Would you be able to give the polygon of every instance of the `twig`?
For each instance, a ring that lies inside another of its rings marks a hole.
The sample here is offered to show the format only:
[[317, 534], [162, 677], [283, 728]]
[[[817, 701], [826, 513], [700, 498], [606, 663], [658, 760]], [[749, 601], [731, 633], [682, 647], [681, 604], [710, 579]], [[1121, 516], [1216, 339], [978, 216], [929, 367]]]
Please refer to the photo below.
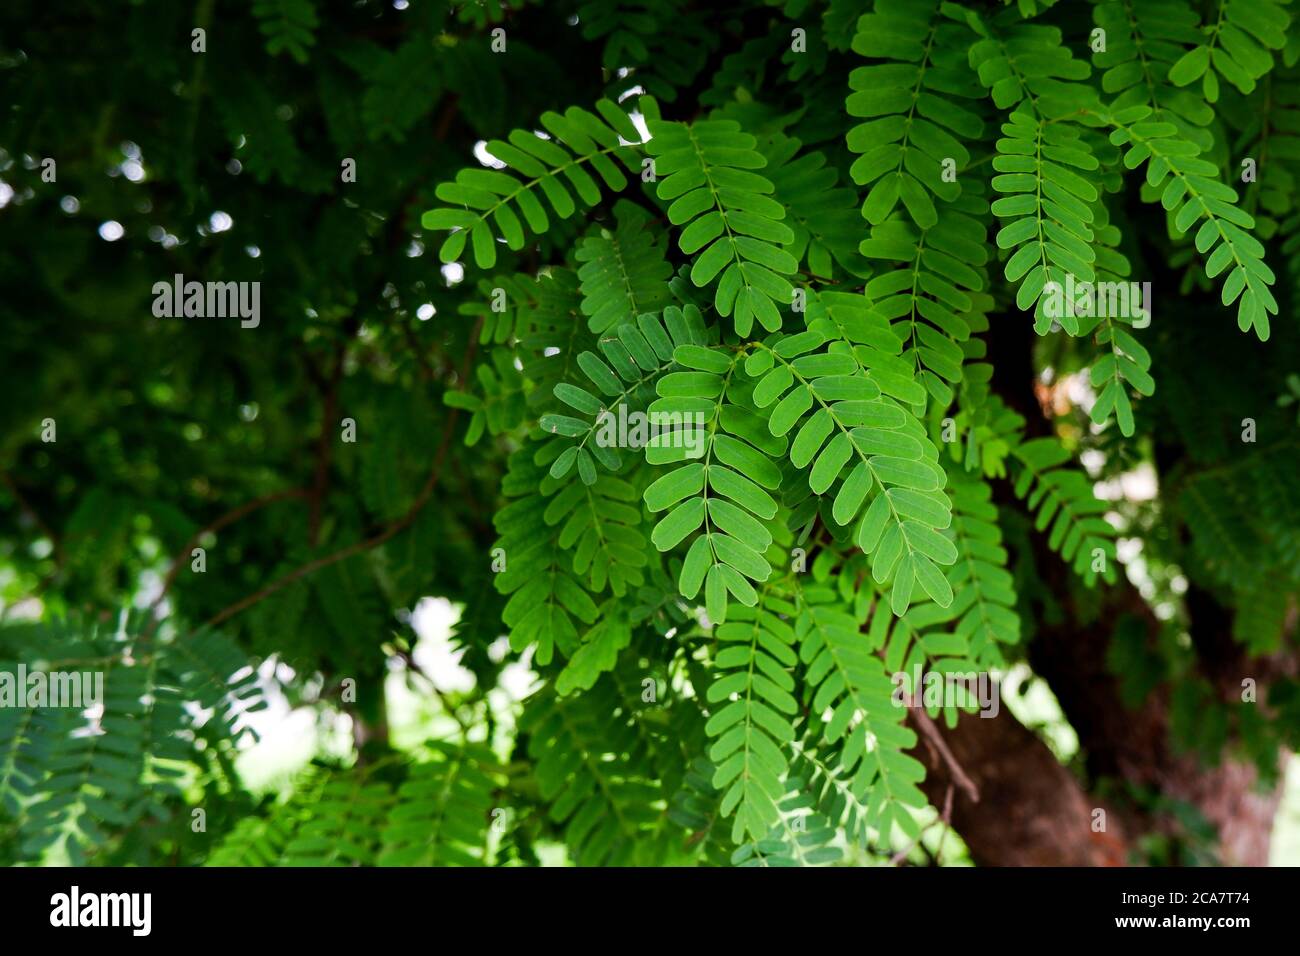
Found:
[[307, 496], [307, 488], [294, 488], [258, 497], [227, 512], [194, 533], [175, 557], [158, 595], [149, 606], [150, 611], [155, 610], [161, 603], [171, 588], [188, 556], [204, 535], [218, 531], [252, 512], [275, 502]]
[[978, 789], [957, 761], [933, 722], [922, 708], [909, 706], [909, 713], [921, 732], [938, 753], [948, 769], [954, 783], [961, 788], [974, 803], [978, 803], [980, 799]]
[[438, 701], [442, 708], [455, 722], [459, 727], [462, 733], [462, 737], [467, 740], [470, 729], [469, 725], [459, 716], [438, 687], [431, 676], [415, 661], [410, 651], [399, 651], [398, 656], [405, 664], [411, 672], [421, 677], [427, 683], [432, 694]]
[[411, 524], [429, 499], [440, 477], [457, 418], [458, 409], [451, 409], [430, 475], [413, 504], [404, 515], [373, 536], [311, 561], [289, 572], [255, 592], [221, 610], [205, 623], [204, 627], [214, 627], [251, 606], [313, 572], [383, 544]]
[[312, 548], [317, 547], [323, 503], [328, 487], [329, 469], [333, 445], [331, 438], [332, 424], [337, 414], [338, 393], [343, 375], [346, 341], [339, 345], [333, 372], [325, 390], [325, 402], [322, 414], [321, 428], [317, 443], [316, 464], [312, 488], [309, 497], [309, 543]]
[[941, 847], [945, 831], [950, 822], [954, 790], [953, 785], [949, 784], [946, 792], [943, 810], [941, 816], [923, 828], [911, 842], [903, 849], [899, 851], [891, 857], [891, 864], [897, 866], [904, 862], [913, 850], [920, 844], [923, 837], [935, 824], [940, 824], [942, 828], [939, 842]]
[[941, 818], [943, 823], [936, 849], [936, 854], [942, 852], [943, 844], [946, 837], [947, 833], [951, 828], [951, 814], [953, 806], [953, 799], [954, 791], [951, 785], [946, 790], [944, 807]]
[[[460, 410], [453, 408], [447, 419], [428, 479], [408, 511], [374, 536], [352, 544], [328, 555], [313, 560], [289, 572], [255, 592], [224, 608], [205, 622], [204, 628], [215, 627], [237, 614], [313, 572], [381, 545], [412, 524], [430, 498], [441, 476]], [[471, 332], [460, 373], [460, 380], [467, 380], [475, 358], [484, 316], [479, 315]]]

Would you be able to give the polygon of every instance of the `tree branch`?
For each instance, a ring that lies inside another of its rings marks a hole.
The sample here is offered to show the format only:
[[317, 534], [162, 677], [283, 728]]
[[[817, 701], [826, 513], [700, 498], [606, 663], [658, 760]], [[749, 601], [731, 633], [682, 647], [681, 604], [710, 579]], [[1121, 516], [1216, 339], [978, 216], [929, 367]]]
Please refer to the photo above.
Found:
[[172, 564], [159, 593], [147, 608], [152, 612], [161, 604], [174, 583], [185, 560], [204, 535], [216, 532], [251, 513], [275, 502], [304, 497], [308, 494], [308, 489], [299, 487], [265, 495], [245, 503], [227, 512], [195, 532], [173, 559]]
[[908, 716], [921, 732], [923, 737], [932, 745], [946, 766], [954, 785], [960, 788], [973, 803], [978, 803], [980, 798], [978, 789], [959, 764], [934, 723], [925, 711], [919, 707], [909, 705]]
[[458, 409], [452, 409], [447, 421], [431, 472], [415, 501], [407, 512], [374, 536], [352, 544], [328, 555], [313, 560], [289, 572], [255, 592], [221, 610], [207, 621], [203, 627], [215, 627], [237, 614], [313, 572], [383, 544], [410, 525], [428, 501], [441, 475], [446, 455], [458, 416]]
[[337, 416], [338, 394], [342, 379], [347, 342], [346, 338], [338, 346], [333, 370], [324, 390], [325, 396], [320, 432], [318, 437], [314, 477], [309, 499], [309, 544], [313, 549], [318, 543], [323, 503], [329, 484], [329, 470], [332, 454], [332, 423]]

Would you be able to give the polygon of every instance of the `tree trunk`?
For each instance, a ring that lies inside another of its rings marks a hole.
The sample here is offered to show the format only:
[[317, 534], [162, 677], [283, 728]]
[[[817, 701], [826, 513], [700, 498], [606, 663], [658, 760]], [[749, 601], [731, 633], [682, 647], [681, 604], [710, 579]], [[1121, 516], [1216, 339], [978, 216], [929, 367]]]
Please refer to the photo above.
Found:
[[[927, 766], [927, 776], [921, 787], [935, 806], [943, 806], [952, 790], [951, 826], [963, 837], [976, 864], [998, 866], [1117, 866], [1125, 863], [1129, 846], [1116, 815], [1090, 798], [1076, 778], [1056, 758], [1050, 749], [1003, 707], [995, 718], [964, 714], [952, 730], [930, 723], [941, 739], [938, 745], [924, 732], [913, 754]], [[960, 784], [953, 763], [967, 775], [977, 791], [978, 801]], [[908, 715], [913, 726], [923, 725], [929, 719], [913, 712]], [[1096, 809], [1105, 810], [1105, 817], [1093, 816]]]
[[[1267, 865], [1273, 818], [1281, 795], [1281, 782], [1262, 789], [1255, 764], [1226, 757], [1214, 768], [1175, 751], [1170, 741], [1168, 685], [1159, 686], [1133, 711], [1122, 704], [1119, 682], [1106, 665], [1108, 645], [1120, 619], [1128, 614], [1145, 623], [1152, 639], [1161, 625], [1139, 593], [1126, 579], [1088, 596], [1086, 608], [1075, 602], [1079, 590], [1066, 566], [1039, 535], [1033, 535], [1031, 560], [1062, 613], [1041, 615], [1027, 650], [1030, 667], [1049, 684], [1080, 741], [1082, 774], [1062, 766], [1048, 747], [1003, 707], [995, 719], [964, 715], [953, 730], [931, 724], [923, 714], [910, 713], [911, 723], [923, 732], [914, 753], [929, 769], [923, 788], [934, 805], [942, 807], [951, 787], [953, 794], [951, 821], [980, 865], [1122, 865], [1143, 862], [1138, 841], [1150, 834], [1176, 835], [1183, 829], [1170, 804], [1177, 800], [1193, 806], [1218, 832], [1213, 850], [1220, 864]], [[1269, 674], [1295, 670], [1295, 657], [1250, 660], [1231, 636], [1231, 614], [1209, 595], [1193, 588], [1186, 597], [1200, 670], [1223, 700], [1240, 693], [1242, 677], [1253, 677], [1264, 690]], [[1013, 321], [993, 321], [989, 338], [999, 395], [1025, 417], [1030, 436], [1050, 432], [1034, 389], [1031, 335]], [[1135, 792], [1158, 798], [1158, 804], [1124, 797]], [[978, 799], [960, 784], [963, 771], [978, 792]], [[1094, 795], [1101, 792], [1118, 795], [1108, 802]], [[1103, 830], [1096, 810], [1105, 811]]]
[[[932, 723], [913, 752], [928, 768], [923, 788], [934, 806], [943, 806], [950, 787], [953, 791], [951, 823], [968, 845], [974, 862], [981, 865], [1103, 866], [1142, 863], [1136, 841], [1148, 834], [1179, 835], [1183, 825], [1167, 806], [1169, 801], [1182, 801], [1198, 810], [1217, 831], [1214, 853], [1223, 865], [1267, 866], [1273, 818], [1280, 798], [1281, 782], [1262, 791], [1255, 764], [1228, 758], [1216, 767], [1203, 766], [1194, 756], [1176, 753], [1170, 745], [1167, 689], [1158, 689], [1134, 712], [1119, 701], [1115, 679], [1104, 670], [1104, 642], [1110, 631], [1099, 624], [1065, 634], [1039, 633], [1029, 657], [1056, 693], [1066, 716], [1079, 737], [1086, 775], [1096, 790], [1116, 791], [1125, 783], [1162, 798], [1162, 809], [1156, 812], [1127, 800], [1098, 799], [1073, 772], [1061, 765], [1047, 745], [1003, 708], [993, 719], [964, 714], [952, 730]], [[959, 772], [967, 776], [977, 792], [978, 801], [961, 785]], [[916, 727], [929, 719], [913, 713], [911, 723]]]

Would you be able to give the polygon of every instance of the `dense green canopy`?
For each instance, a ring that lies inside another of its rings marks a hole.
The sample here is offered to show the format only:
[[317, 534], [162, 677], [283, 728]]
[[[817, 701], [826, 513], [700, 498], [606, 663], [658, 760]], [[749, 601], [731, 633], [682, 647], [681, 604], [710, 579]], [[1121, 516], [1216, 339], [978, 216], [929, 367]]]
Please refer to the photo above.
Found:
[[[0, 598], [0, 672], [97, 672], [106, 689], [90, 709], [40, 701], [0, 706], [0, 861], [19, 862], [317, 864], [1103, 863], [1264, 863], [1287, 754], [1300, 736], [1295, 632], [1300, 578], [1300, 348], [1293, 311], [1300, 256], [1300, 45], [1286, 0], [970, 0], [727, 0], [97, 2], [8, 0], [0, 14]], [[351, 734], [270, 790], [251, 786], [239, 757], [288, 702]], [[448, 638], [472, 678], [453, 688], [426, 667], [412, 617], [423, 598], [446, 598], [459, 612]], [[940, 685], [898, 679], [931, 672], [960, 678]]]

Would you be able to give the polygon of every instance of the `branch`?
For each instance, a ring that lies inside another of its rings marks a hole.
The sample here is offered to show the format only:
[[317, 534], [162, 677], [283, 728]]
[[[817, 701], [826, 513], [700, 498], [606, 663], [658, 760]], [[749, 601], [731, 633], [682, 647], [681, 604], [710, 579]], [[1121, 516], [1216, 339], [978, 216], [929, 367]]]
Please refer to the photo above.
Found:
[[[429, 499], [441, 476], [447, 452], [461, 410], [453, 408], [445, 424], [442, 436], [428, 479], [407, 512], [374, 536], [355, 543], [331, 554], [315, 559], [287, 573], [259, 590], [224, 608], [204, 623], [206, 628], [215, 627], [237, 614], [313, 572], [381, 545], [411, 525]], [[480, 315], [471, 331], [460, 374], [462, 380], [467, 380], [476, 354], [479, 335], [485, 317]]]
[[307, 496], [308, 490], [300, 487], [273, 493], [254, 499], [227, 512], [194, 533], [174, 558], [170, 569], [157, 596], [149, 606], [149, 611], [155, 610], [161, 603], [173, 585], [185, 560], [204, 535], [215, 532], [251, 513], [267, 505], [280, 501], [303, 497]]
[[365, 552], [386, 542], [411, 524], [428, 501], [440, 477], [459, 409], [451, 409], [430, 475], [415, 501], [405, 514], [372, 537], [359, 541], [330, 554], [313, 560], [289, 572], [255, 592], [221, 610], [205, 623], [205, 627], [212, 628], [309, 574], [352, 556]]
[[451, 717], [460, 728], [463, 741], [468, 741], [471, 728], [446, 698], [433, 679], [415, 660], [411, 652], [398, 650], [397, 655], [406, 665], [410, 672], [419, 676], [428, 684], [430, 691], [444, 711]]
[[332, 374], [328, 383], [323, 383], [325, 396], [320, 433], [318, 439], [314, 477], [309, 499], [309, 543], [312, 548], [317, 547], [323, 503], [328, 487], [329, 469], [332, 453], [331, 431], [337, 414], [338, 393], [343, 374], [347, 338], [339, 344]]
[[[980, 798], [978, 789], [960, 765], [933, 722], [923, 709], [916, 707], [909, 707], [909, 715], [928, 742], [932, 745], [948, 769], [953, 784], [961, 788], [973, 803], [978, 803]], [[951, 809], [949, 796], [949, 814]]]
[[941, 815], [921, 830], [915, 838], [909, 845], [892, 856], [889, 862], [896, 866], [901, 865], [915, 848], [920, 844], [924, 835], [936, 824], [941, 825], [941, 833], [939, 843], [940, 850], [947, 830], [951, 822], [954, 788], [950, 783], [947, 788]]

